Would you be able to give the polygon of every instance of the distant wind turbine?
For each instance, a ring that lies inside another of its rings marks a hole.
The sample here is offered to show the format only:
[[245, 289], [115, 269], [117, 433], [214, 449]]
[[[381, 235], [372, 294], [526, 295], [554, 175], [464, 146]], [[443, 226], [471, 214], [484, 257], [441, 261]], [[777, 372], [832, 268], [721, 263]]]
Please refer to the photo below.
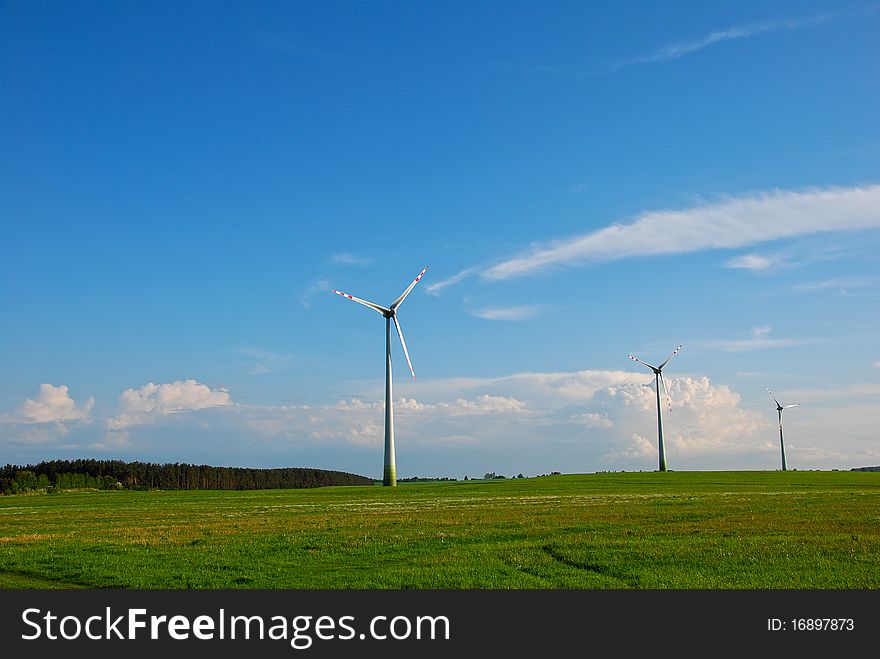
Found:
[[385, 449], [383, 479], [383, 486], [397, 486], [394, 435], [392, 388], [391, 334], [390, 330], [391, 322], [395, 325], [410, 371], [415, 381], [415, 375], [401, 328], [397, 318], [397, 310], [402, 303], [427, 270], [427, 265], [405, 290], [388, 308], [353, 296], [334, 289], [332, 292], [371, 308], [383, 315], [386, 321], [386, 373], [385, 392], [386, 396], [385, 405]]
[[800, 406], [798, 403], [785, 405], [786, 406], [781, 405], [777, 399], [773, 395], [770, 389], [767, 388], [768, 393], [776, 404], [776, 408], [778, 413], [780, 445], [782, 465], [782, 470], [786, 472], [787, 468], [785, 450], [783, 438], [783, 433], [782, 414], [784, 409]]
[[666, 360], [658, 366], [654, 366], [643, 361], [631, 354], [627, 356], [634, 361], [639, 363], [651, 369], [655, 375], [655, 385], [657, 406], [659, 449], [659, 471], [663, 472], [667, 471], [667, 467], [662, 425], [660, 391], [659, 393], [661, 381], [666, 394], [667, 404], [671, 412], [671, 402], [668, 389], [662, 376], [662, 368], [681, 350], [683, 346], [679, 345]]

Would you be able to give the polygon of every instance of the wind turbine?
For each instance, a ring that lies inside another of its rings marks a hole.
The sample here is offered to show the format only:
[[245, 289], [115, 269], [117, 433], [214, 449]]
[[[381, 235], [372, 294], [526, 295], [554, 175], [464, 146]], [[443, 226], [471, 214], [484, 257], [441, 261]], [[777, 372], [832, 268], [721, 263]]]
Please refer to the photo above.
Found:
[[783, 439], [783, 435], [782, 414], [784, 409], [800, 406], [798, 403], [783, 406], [779, 402], [773, 395], [770, 389], [767, 388], [768, 393], [776, 404], [777, 408], [779, 424], [779, 430], [782, 466], [783, 471], [787, 470], [785, 451]]
[[427, 265], [398, 298], [387, 307], [382, 306], [356, 297], [334, 289], [332, 292], [371, 308], [384, 316], [386, 323], [386, 373], [385, 392], [386, 396], [385, 405], [385, 447], [383, 481], [383, 486], [397, 486], [394, 437], [392, 385], [391, 334], [390, 329], [392, 320], [396, 328], [410, 371], [415, 381], [415, 375], [401, 328], [397, 318], [397, 310], [402, 303], [427, 270]]
[[651, 369], [655, 375], [655, 385], [657, 405], [658, 426], [659, 448], [659, 471], [663, 472], [667, 471], [666, 457], [663, 436], [660, 393], [659, 392], [661, 381], [665, 391], [669, 410], [671, 411], [671, 402], [668, 389], [662, 376], [662, 368], [681, 350], [683, 346], [679, 345], [666, 360], [658, 366], [654, 366], [643, 361], [631, 354], [627, 356], [634, 361], [639, 363]]

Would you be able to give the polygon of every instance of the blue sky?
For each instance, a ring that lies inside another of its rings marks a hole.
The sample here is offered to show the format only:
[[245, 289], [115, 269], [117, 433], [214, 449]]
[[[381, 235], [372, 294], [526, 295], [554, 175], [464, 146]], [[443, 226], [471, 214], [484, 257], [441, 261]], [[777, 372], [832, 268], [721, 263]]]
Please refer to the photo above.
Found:
[[0, 246], [0, 461], [22, 463], [55, 458], [96, 457], [251, 466], [316, 466], [378, 476], [382, 469], [383, 323], [378, 315], [329, 293], [333, 287], [387, 306], [426, 264], [430, 269], [399, 311], [418, 382], [412, 382], [398, 344], [394, 346], [398, 476], [405, 477], [654, 469], [657, 462], [653, 377], [626, 355], [659, 363], [680, 343], [685, 347], [665, 369], [673, 406], [663, 418], [671, 469], [775, 469], [779, 463], [775, 408], [765, 389], [801, 407], [785, 412], [788, 465], [805, 470], [880, 464], [880, 275], [876, 263], [880, 240], [880, 4], [869, 2], [582, 3], [488, 2], [37, 3], [0, 2], [0, 215], [3, 219]]

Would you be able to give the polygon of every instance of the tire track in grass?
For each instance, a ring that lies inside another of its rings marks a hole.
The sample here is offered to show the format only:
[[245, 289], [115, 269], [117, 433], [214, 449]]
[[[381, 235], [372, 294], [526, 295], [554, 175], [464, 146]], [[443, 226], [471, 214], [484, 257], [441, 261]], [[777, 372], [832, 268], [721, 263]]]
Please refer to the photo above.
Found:
[[565, 556], [557, 549], [549, 545], [542, 545], [541, 550], [555, 561], [569, 567], [594, 573], [604, 577], [619, 581], [628, 588], [638, 589], [642, 588], [639, 578], [635, 575], [608, 565], [595, 562], [588, 562], [578, 561]]

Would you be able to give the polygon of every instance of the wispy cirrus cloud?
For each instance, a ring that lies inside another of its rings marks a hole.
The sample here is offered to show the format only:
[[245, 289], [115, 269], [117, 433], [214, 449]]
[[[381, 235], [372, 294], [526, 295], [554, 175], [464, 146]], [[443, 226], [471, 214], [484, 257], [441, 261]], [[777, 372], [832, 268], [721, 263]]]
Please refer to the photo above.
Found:
[[827, 232], [880, 228], [880, 184], [858, 187], [833, 187], [801, 191], [777, 190], [724, 199], [681, 210], [647, 211], [627, 223], [610, 225], [596, 231], [534, 246], [529, 251], [486, 268], [479, 274], [483, 280], [496, 281], [532, 275], [552, 269], [643, 256], [673, 255], [707, 250], [736, 248], [773, 240]]
[[517, 305], [506, 307], [494, 307], [478, 309], [471, 312], [473, 316], [487, 320], [516, 321], [522, 321], [536, 316], [541, 310], [541, 305]]
[[750, 338], [740, 339], [728, 339], [707, 341], [706, 346], [728, 352], [742, 352], [756, 350], [789, 347], [813, 344], [818, 342], [814, 339], [773, 338], [768, 335], [772, 332], [772, 325], [752, 327]]
[[250, 375], [262, 375], [277, 372], [284, 369], [291, 363], [293, 356], [288, 354], [274, 352], [256, 347], [246, 347], [241, 352], [243, 358], [236, 365]]
[[435, 296], [439, 295], [442, 290], [459, 282], [477, 273], [479, 269], [472, 267], [463, 270], [456, 274], [434, 283], [430, 284], [425, 287], [425, 291], [430, 294]]
[[873, 278], [834, 278], [823, 280], [798, 284], [793, 286], [794, 290], [805, 291], [839, 290], [843, 291], [847, 290], [873, 288], [880, 286], [880, 280]]
[[747, 39], [763, 34], [795, 30], [818, 26], [835, 17], [835, 14], [823, 14], [815, 16], [771, 21], [731, 27], [711, 32], [697, 38], [670, 43], [649, 54], [612, 62], [606, 65], [604, 72], [610, 73], [628, 66], [667, 62], [695, 53], [711, 46], [729, 41]]
[[304, 289], [300, 293], [298, 297], [300, 304], [306, 309], [311, 309], [311, 304], [312, 300], [316, 295], [328, 292], [330, 291], [332, 287], [329, 281], [324, 278], [318, 278], [313, 281]]
[[332, 263], [340, 265], [369, 265], [372, 261], [364, 257], [361, 257], [348, 252], [342, 252], [340, 253], [335, 253], [331, 255], [330, 259]]

